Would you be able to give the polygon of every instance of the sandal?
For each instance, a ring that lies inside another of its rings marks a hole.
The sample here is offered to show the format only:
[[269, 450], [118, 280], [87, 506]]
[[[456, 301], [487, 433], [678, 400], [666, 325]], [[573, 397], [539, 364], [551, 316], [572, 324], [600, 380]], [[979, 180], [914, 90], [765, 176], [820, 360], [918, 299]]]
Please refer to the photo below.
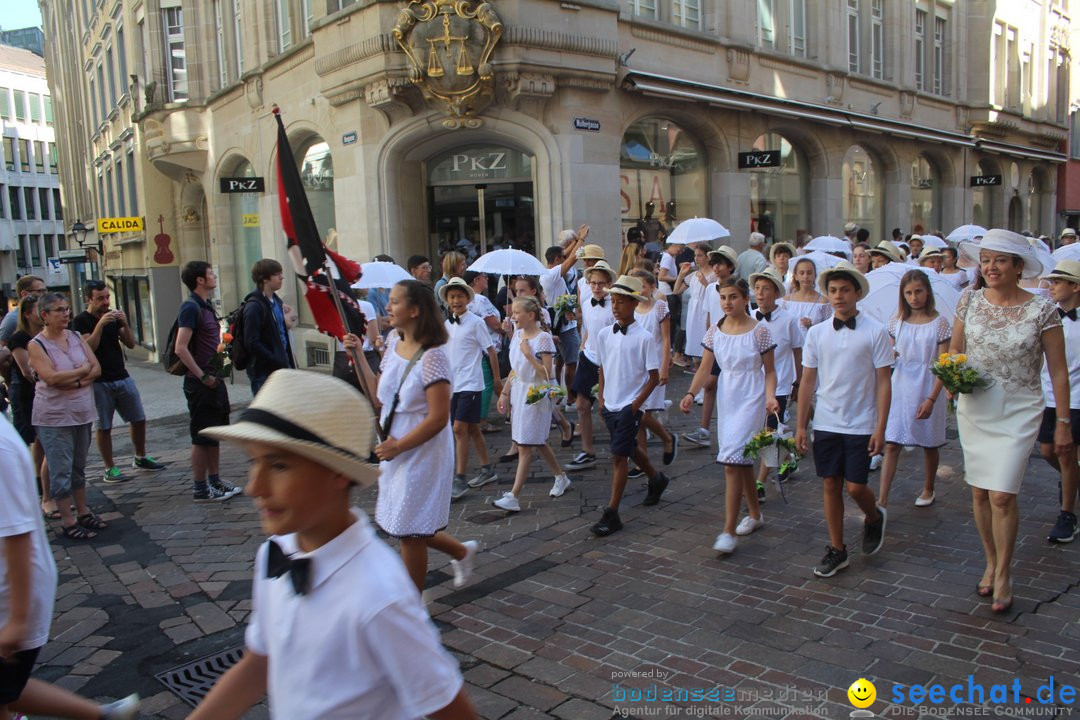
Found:
[[64, 526], [62, 529], [62, 534], [69, 539], [83, 541], [90, 540], [97, 537], [97, 533], [82, 526], [77, 523], [70, 526]]
[[42, 509], [42, 515], [45, 520], [58, 520], [62, 517], [58, 509], [48, 510]]
[[102, 530], [107, 529], [108, 525], [94, 514], [95, 513], [89, 512], [77, 518], [77, 524], [89, 530]]

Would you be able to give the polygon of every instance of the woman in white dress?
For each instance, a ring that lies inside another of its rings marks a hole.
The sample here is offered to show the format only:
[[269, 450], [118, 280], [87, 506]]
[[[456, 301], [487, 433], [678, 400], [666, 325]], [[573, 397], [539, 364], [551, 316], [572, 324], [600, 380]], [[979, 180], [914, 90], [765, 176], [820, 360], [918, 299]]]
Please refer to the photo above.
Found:
[[[474, 557], [480, 546], [475, 540], [462, 543], [445, 531], [449, 518], [450, 495], [454, 469], [454, 441], [449, 420], [452, 372], [444, 348], [448, 338], [433, 290], [423, 282], [412, 280], [398, 282], [390, 292], [387, 315], [391, 327], [377, 383], [376, 397], [381, 405], [380, 425], [386, 439], [374, 448], [381, 465], [375, 521], [385, 533], [400, 540], [402, 559], [412, 580], [422, 592], [428, 568], [428, 547], [451, 555], [456, 587], [463, 585], [471, 574]], [[349, 333], [343, 340], [347, 348], [360, 347], [363, 340]]]
[[957, 266], [958, 257], [957, 250], [951, 247], [941, 248], [943, 259], [943, 266], [940, 272], [941, 277], [952, 284], [957, 291], [961, 291], [969, 283], [969, 276], [966, 270]]
[[1010, 231], [994, 229], [987, 232], [979, 245], [961, 243], [960, 253], [978, 262], [986, 288], [965, 293], [957, 305], [950, 352], [967, 354], [968, 363], [990, 381], [990, 386], [958, 397], [957, 424], [964, 453], [965, 480], [972, 488], [974, 518], [984, 548], [986, 567], [976, 589], [981, 597], [993, 596], [993, 612], [1006, 613], [1012, 606], [1011, 566], [1018, 527], [1018, 493], [1040, 425], [1044, 404], [1040, 378], [1044, 355], [1058, 407], [1054, 441], [1056, 454], [1063, 457], [1072, 446], [1068, 398], [1070, 393], [1063, 332], [1057, 309], [1050, 300], [1031, 294], [1019, 286], [1021, 276], [1038, 277], [1043, 266], [1023, 236]]
[[642, 409], [645, 411], [638, 434], [638, 444], [642, 451], [646, 452], [646, 430], [661, 438], [664, 447], [663, 464], [668, 466], [674, 461], [677, 450], [678, 437], [664, 426], [657, 414], [666, 410], [666, 393], [671, 363], [670, 330], [670, 314], [667, 302], [658, 292], [656, 276], [646, 270], [632, 270], [630, 275], [641, 280], [646, 301], [639, 302], [635, 311], [635, 321], [650, 333], [660, 352], [659, 384], [646, 401]]
[[712, 248], [703, 242], [694, 249], [695, 266], [688, 266], [681, 269], [674, 288], [674, 293], [682, 295], [685, 319], [685, 355], [694, 359], [694, 363], [699, 363], [702, 355], [701, 343], [705, 332], [707, 307], [705, 293], [708, 286], [715, 279], [710, 270], [708, 255]]
[[901, 451], [905, 445], [923, 448], [924, 488], [914, 502], [917, 507], [927, 507], [935, 501], [935, 480], [939, 462], [939, 448], [946, 443], [945, 402], [938, 402], [943, 383], [930, 373], [930, 365], [947, 350], [952, 331], [950, 323], [936, 311], [929, 276], [923, 270], [910, 270], [901, 278], [898, 315], [888, 323], [888, 331], [893, 340], [896, 356], [892, 376], [892, 397], [886, 429], [886, 446], [880, 480], [879, 505], [886, 508], [891, 484], [895, 476]]
[[512, 374], [498, 401], [499, 413], [511, 412], [511, 436], [517, 447], [518, 464], [513, 488], [494, 501], [495, 506], [510, 512], [520, 512], [519, 495], [528, 477], [534, 449], [538, 450], [555, 476], [549, 496], [560, 497], [571, 483], [547, 443], [554, 405], [550, 397], [546, 397], [530, 405], [526, 401], [530, 386], [550, 384], [553, 373], [553, 360], [556, 350], [552, 335], [547, 330], [547, 312], [535, 297], [519, 296], [512, 302], [512, 315], [517, 329], [510, 341], [509, 350]]
[[[718, 413], [717, 430], [719, 449], [716, 461], [723, 465], [726, 485], [724, 525], [712, 548], [723, 554], [729, 554], [737, 548], [736, 534], [744, 535], [763, 526], [753, 475], [753, 459], [744, 454], [745, 445], [764, 427], [767, 414], [779, 413], [779, 406], [775, 396], [776, 376], [774, 365], [774, 344], [767, 326], [747, 314], [749, 291], [747, 282], [729, 277], [718, 286], [725, 318], [706, 332], [703, 361], [679, 407], [685, 414], [691, 410], [694, 394], [709, 379], [714, 358], [720, 368], [716, 401], [723, 411]], [[743, 495], [748, 504], [748, 516], [736, 528]]]
[[831, 316], [831, 308], [827, 301], [816, 289], [817, 268], [812, 260], [805, 258], [796, 259], [792, 273], [791, 289], [788, 295], [777, 304], [798, 318], [804, 340], [806, 332], [810, 327], [823, 321]]

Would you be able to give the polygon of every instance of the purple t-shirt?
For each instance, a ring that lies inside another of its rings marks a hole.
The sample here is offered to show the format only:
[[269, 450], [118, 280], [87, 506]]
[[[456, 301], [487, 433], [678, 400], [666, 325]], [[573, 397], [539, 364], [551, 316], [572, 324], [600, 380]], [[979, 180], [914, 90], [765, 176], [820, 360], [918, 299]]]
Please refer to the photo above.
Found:
[[[208, 371], [211, 359], [217, 353], [217, 348], [221, 341], [219, 321], [212, 307], [193, 292], [186, 301], [181, 304], [178, 317], [178, 327], [189, 328], [193, 331], [193, 340], [190, 347], [194, 361], [204, 372]], [[189, 371], [186, 376], [198, 378]]]

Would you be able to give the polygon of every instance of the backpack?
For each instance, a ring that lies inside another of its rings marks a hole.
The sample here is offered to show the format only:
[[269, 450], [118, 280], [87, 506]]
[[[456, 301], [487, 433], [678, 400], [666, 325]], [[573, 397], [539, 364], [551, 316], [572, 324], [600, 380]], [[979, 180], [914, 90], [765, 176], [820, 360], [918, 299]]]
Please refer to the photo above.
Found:
[[251, 301], [245, 299], [238, 307], [226, 316], [227, 331], [232, 335], [232, 340], [226, 344], [227, 352], [234, 368], [238, 370], [245, 370], [251, 362], [252, 355], [244, 340], [244, 307]]
[[[161, 354], [161, 361], [164, 368], [169, 374], [177, 376], [185, 376], [188, 372], [188, 368], [175, 352], [177, 334], [179, 327], [177, 318], [171, 327], [167, 337], [166, 346], [164, 350]], [[188, 344], [189, 352], [192, 348], [195, 340], [195, 333], [193, 332]]]

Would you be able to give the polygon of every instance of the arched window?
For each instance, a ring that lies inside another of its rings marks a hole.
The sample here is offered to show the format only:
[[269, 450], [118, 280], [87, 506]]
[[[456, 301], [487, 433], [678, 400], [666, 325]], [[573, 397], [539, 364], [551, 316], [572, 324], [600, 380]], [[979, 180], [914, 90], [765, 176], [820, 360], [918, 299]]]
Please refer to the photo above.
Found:
[[804, 199], [808, 197], [807, 186], [807, 164], [801, 152], [783, 136], [777, 133], [767, 133], [758, 137], [753, 144], [754, 151], [778, 151], [780, 156], [779, 165], [750, 169], [751, 229], [764, 233], [768, 242], [795, 242], [796, 229], [809, 229], [808, 207]]
[[626, 130], [621, 147], [620, 177], [621, 215], [624, 227], [636, 225], [640, 220], [647, 218], [659, 219], [669, 232], [680, 219], [706, 216], [706, 160], [701, 144], [687, 131], [674, 122], [661, 117], [649, 117], [637, 121]]
[[[992, 227], [996, 213], [996, 198], [1000, 192], [1000, 186], [988, 186], [976, 185], [972, 191], [973, 202], [972, 215], [974, 224], [987, 228]], [[987, 159], [979, 160], [976, 172], [976, 177], [983, 177], [995, 175], [1001, 175], [1001, 171], [995, 162]]]
[[[332, 156], [327, 143], [317, 135], [311, 135], [293, 145], [296, 161], [300, 171], [302, 181], [317, 228], [324, 242], [330, 230], [336, 228], [336, 218], [334, 198], [334, 176]], [[297, 303], [300, 320], [305, 325], [314, 326], [314, 318], [307, 303], [302, 300]], [[297, 295], [302, 298], [305, 292], [303, 287], [298, 284]]]
[[[262, 220], [259, 215], [259, 193], [229, 193], [228, 198], [230, 234], [233, 250], [235, 288], [239, 299], [244, 296], [251, 285], [251, 269], [255, 262], [262, 258], [260, 227]], [[255, 172], [251, 163], [246, 159], [241, 158], [225, 175], [231, 177], [255, 177]], [[266, 218], [266, 222], [272, 222], [275, 218]]]
[[911, 202], [910, 231], [914, 233], [928, 233], [941, 228], [940, 175], [933, 164], [922, 154], [911, 164]]
[[[870, 232], [870, 240], [875, 243], [885, 238], [883, 216], [883, 195], [878, 163], [866, 149], [859, 145], [852, 145], [845, 154], [842, 167], [843, 197], [843, 223], [853, 222]], [[823, 229], [815, 229], [815, 233], [824, 232], [838, 234], [840, 229], [831, 227]]]

